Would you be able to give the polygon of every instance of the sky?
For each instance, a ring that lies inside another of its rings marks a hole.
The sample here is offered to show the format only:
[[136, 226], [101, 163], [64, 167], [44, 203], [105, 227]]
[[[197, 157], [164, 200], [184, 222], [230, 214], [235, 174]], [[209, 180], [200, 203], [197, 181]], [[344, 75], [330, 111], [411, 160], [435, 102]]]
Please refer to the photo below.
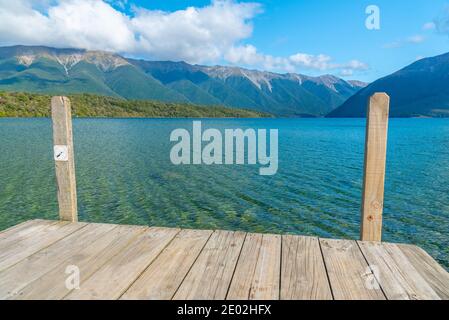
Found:
[[370, 82], [387, 75], [419, 59], [449, 52], [449, 0], [312, 0], [254, 0], [250, 1], [228, 0], [70, 0], [0, 0], [0, 46], [20, 44], [29, 45], [44, 45], [58, 47], [72, 47], [116, 52], [125, 56], [153, 60], [185, 61], [189, 63], [211, 65], [230, 65], [283, 73], [293, 72], [311, 75], [331, 74], [348, 79], [355, 79]]

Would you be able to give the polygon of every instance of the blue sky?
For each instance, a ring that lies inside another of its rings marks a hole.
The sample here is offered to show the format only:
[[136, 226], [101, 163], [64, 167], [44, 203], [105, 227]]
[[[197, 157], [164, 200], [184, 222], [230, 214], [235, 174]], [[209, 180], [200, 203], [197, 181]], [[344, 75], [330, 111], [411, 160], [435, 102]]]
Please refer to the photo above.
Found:
[[[434, 20], [443, 10], [447, 1], [429, 0], [386, 0], [378, 1], [343, 0], [337, 1], [324, 0], [320, 1], [284, 1], [282, 7], [274, 5], [275, 1], [267, 1], [265, 14], [256, 19], [255, 24], [253, 42], [257, 47], [266, 52], [281, 55], [297, 51], [315, 54], [322, 53], [329, 55], [338, 61], [346, 61], [354, 58], [369, 64], [369, 69], [359, 74], [358, 78], [364, 80], [371, 81], [394, 71], [414, 61], [419, 57], [436, 55], [449, 51], [449, 44], [448, 37], [436, 34], [435, 30], [422, 30], [425, 24]], [[376, 4], [380, 10], [381, 26], [380, 30], [368, 30], [365, 26], [365, 8], [371, 4]], [[417, 43], [412, 43], [406, 39], [422, 35], [424, 41]]]
[[[189, 1], [177, 0], [49, 0], [45, 1], [19, 0], [13, 5], [10, 1], [0, 0], [0, 44], [39, 44], [63, 47], [81, 47], [119, 52], [128, 56], [159, 60], [185, 60], [191, 63], [236, 65], [279, 72], [296, 72], [313, 75], [329, 73], [352, 79], [371, 81], [391, 73], [420, 58], [441, 54], [449, 51], [449, 0], [338, 0], [284, 0], [280, 1], [268, 0], [253, 1], [219, 0], [212, 1], [200, 0]], [[368, 30], [365, 26], [366, 15], [365, 10], [368, 5], [377, 5], [380, 11], [380, 30]], [[37, 31], [30, 36], [32, 30]]]
[[[247, 1], [262, 3], [263, 12], [255, 17], [253, 36], [246, 41], [256, 46], [259, 51], [276, 56], [286, 56], [299, 52], [306, 52], [312, 54], [326, 54], [338, 61], [344, 61], [355, 59], [365, 62], [369, 65], [369, 69], [359, 73], [355, 77], [360, 80], [371, 81], [395, 71], [419, 58], [437, 55], [449, 51], [449, 40], [447, 35], [438, 34], [434, 29], [423, 30], [426, 23], [432, 22], [443, 13], [449, 2], [444, 0], [372, 0], [368, 1], [358, 0], [281, 0]], [[148, 8], [168, 11], [179, 10], [189, 6], [205, 6], [211, 2], [204, 0], [194, 1], [172, 0], [143, 0], [134, 2]], [[381, 30], [368, 30], [365, 26], [366, 17], [365, 8], [373, 3], [380, 8]], [[419, 35], [424, 38], [422, 42], [414, 43], [406, 40]], [[319, 73], [319, 71], [303, 70], [307, 73]]]

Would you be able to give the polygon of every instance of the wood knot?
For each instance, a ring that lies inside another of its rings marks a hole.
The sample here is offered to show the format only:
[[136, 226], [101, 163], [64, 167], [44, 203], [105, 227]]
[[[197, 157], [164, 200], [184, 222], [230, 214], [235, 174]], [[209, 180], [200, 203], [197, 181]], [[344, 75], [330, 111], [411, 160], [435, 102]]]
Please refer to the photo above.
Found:
[[375, 210], [378, 210], [382, 208], [382, 204], [379, 201], [375, 200], [371, 202], [371, 208]]
[[373, 215], [369, 215], [367, 218], [368, 221], [373, 221], [374, 220], [374, 216]]

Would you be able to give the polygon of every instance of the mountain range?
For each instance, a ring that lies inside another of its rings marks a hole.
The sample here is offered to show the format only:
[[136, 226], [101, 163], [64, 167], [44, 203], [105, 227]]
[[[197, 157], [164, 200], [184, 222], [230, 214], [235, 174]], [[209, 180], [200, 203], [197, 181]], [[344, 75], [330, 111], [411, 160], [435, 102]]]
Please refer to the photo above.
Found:
[[0, 48], [0, 91], [22, 91], [38, 93], [57, 94], [89, 93], [127, 99], [152, 100], [213, 106], [217, 105], [254, 110], [287, 117], [308, 117], [325, 116], [367, 85], [359, 81], [347, 81], [331, 75], [315, 77], [292, 73], [282, 74], [225, 66], [209, 66], [193, 65], [183, 62], [157, 61], [149, 61], [126, 58], [117, 54], [99, 51], [89, 51], [81, 49], [61, 49], [39, 46], [13, 46]]
[[65, 94], [88, 93], [129, 100], [151, 100], [167, 102], [212, 106], [222, 106], [247, 109], [285, 117], [365, 117], [368, 98], [375, 92], [386, 92], [391, 96], [390, 117], [449, 117], [449, 53], [418, 60], [402, 69], [369, 84], [358, 81], [347, 81], [331, 75], [326, 75], [315, 77], [292, 73], [283, 74], [226, 66], [210, 66], [194, 65], [183, 62], [159, 61], [149, 61], [126, 58], [117, 54], [100, 51], [91, 51], [80, 49], [61, 49], [39, 46], [13, 46], [0, 48], [0, 91], [18, 91], [49, 94]]
[[351, 97], [339, 107], [331, 112], [328, 117], [366, 117], [366, 105], [369, 97], [375, 92], [385, 92], [390, 95], [390, 117], [449, 117], [449, 53], [433, 57], [421, 59], [398, 71], [390, 75], [377, 80], [361, 90]]

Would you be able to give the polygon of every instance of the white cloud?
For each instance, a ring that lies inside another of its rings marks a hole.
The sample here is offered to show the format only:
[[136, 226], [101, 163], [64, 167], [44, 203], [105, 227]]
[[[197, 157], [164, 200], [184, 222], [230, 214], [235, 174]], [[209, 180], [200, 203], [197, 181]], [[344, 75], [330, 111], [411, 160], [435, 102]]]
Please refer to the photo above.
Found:
[[405, 39], [400, 40], [385, 44], [384, 47], [385, 48], [399, 48], [404, 46], [408, 44], [418, 44], [423, 43], [426, 39], [426, 37], [422, 35], [413, 35], [415, 36], [411, 36]]
[[436, 24], [433, 22], [428, 22], [424, 24], [422, 28], [424, 30], [434, 30], [436, 28]]
[[[108, 3], [100, 0], [59, 0], [52, 6], [48, 6], [45, 14], [33, 8], [36, 1], [28, 0], [20, 0], [16, 1], [0, 0], [0, 43], [40, 44], [53, 45], [60, 47], [79, 47], [89, 49], [106, 50], [138, 55], [149, 58], [183, 60], [191, 62], [206, 62], [220, 60], [224, 52], [238, 42], [251, 36], [252, 32], [251, 20], [260, 10], [260, 5], [253, 3], [238, 3], [228, 0], [217, 0], [202, 8], [191, 7], [173, 12], [165, 12], [135, 7], [132, 16], [115, 9]], [[113, 1], [122, 4], [126, 2]]]
[[35, 9], [33, 5], [35, 1], [20, 0], [16, 1], [0, 0], [0, 41], [4, 44], [11, 44], [15, 43], [33, 45], [46, 45], [62, 47], [76, 47], [90, 49], [97, 49], [122, 52], [133, 50], [135, 46], [134, 35], [130, 27], [129, 18], [103, 1], [87, 0], [70, 0], [58, 2], [58, 4], [47, 8], [45, 14]]
[[353, 76], [353, 72], [354, 74], [353, 70], [349, 69], [342, 69], [339, 74], [340, 76], [344, 77], [348, 77]]
[[253, 3], [236, 3], [232, 1], [214, 1], [211, 5], [201, 8], [190, 7], [186, 9], [168, 13], [159, 11], [152, 11], [140, 8], [136, 9], [136, 16], [131, 21], [132, 27], [138, 35], [139, 51], [148, 52], [160, 59], [171, 59], [175, 57], [179, 60], [185, 60], [191, 62], [202, 62], [217, 61], [236, 43], [251, 36], [253, 28], [250, 21], [260, 10], [260, 6]]
[[233, 46], [229, 49], [225, 55], [225, 59], [233, 64], [237, 64], [242, 63], [248, 65], [254, 65], [259, 64], [264, 62], [264, 56], [258, 53], [256, 48], [252, 45], [247, 45], [243, 46], [236, 46], [238, 47]]
[[417, 44], [421, 43], [425, 41], [425, 37], [421, 35], [414, 35], [416, 36], [412, 36], [406, 39], [406, 42], [409, 43]]
[[192, 7], [172, 12], [145, 9], [134, 5], [132, 14], [126, 14], [119, 9], [129, 5], [128, 0], [46, 0], [42, 1], [32, 0], [0, 0], [0, 45], [20, 44], [83, 48], [93, 50], [105, 50], [150, 59], [185, 61], [192, 63], [216, 63], [225, 62], [276, 71], [292, 72], [305, 69], [323, 71], [344, 69], [347, 75], [350, 71], [367, 69], [367, 65], [356, 60], [345, 63], [334, 63], [331, 57], [323, 54], [315, 55], [297, 53], [287, 57], [278, 57], [261, 53], [251, 44], [241, 44], [251, 37], [253, 30], [252, 19], [263, 10], [258, 3], [240, 3], [233, 0], [212, 0], [211, 4], [200, 8]]
[[266, 70], [274, 70], [291, 72], [295, 72], [295, 67], [288, 58], [280, 57], [276, 57], [259, 53], [256, 48], [252, 45], [244, 45], [242, 46], [232, 46], [226, 53], [224, 57], [226, 61], [232, 64], [236, 65], [253, 66], [257, 66], [262, 68]]
[[332, 68], [331, 61], [331, 57], [321, 54], [316, 56], [308, 54], [300, 53], [298, 53], [289, 57], [290, 61], [295, 65], [310, 69], [325, 70], [327, 70]]
[[325, 72], [333, 70], [344, 69], [345, 72], [340, 72], [340, 74], [347, 75], [345, 74], [352, 75], [356, 69], [359, 71], [368, 69], [368, 65], [357, 60], [352, 60], [346, 63], [337, 63], [333, 62], [331, 57], [323, 54], [314, 55], [303, 53], [297, 53], [288, 57], [276, 57], [269, 55], [260, 54], [254, 46], [250, 45], [246, 45], [244, 46], [232, 47], [225, 56], [226, 60], [233, 64], [239, 65], [259, 65], [268, 70], [278, 70], [290, 72], [294, 72], [296, 70], [313, 70]]
[[308, 69], [314, 69], [323, 71], [336, 70], [340, 70], [339, 74], [342, 76], [352, 76], [354, 73], [354, 71], [361, 71], [366, 70], [369, 68], [367, 64], [362, 62], [358, 60], [352, 60], [345, 63], [337, 63], [333, 62], [331, 57], [321, 54], [315, 56], [309, 54], [299, 53], [289, 57], [290, 61], [296, 66]]

